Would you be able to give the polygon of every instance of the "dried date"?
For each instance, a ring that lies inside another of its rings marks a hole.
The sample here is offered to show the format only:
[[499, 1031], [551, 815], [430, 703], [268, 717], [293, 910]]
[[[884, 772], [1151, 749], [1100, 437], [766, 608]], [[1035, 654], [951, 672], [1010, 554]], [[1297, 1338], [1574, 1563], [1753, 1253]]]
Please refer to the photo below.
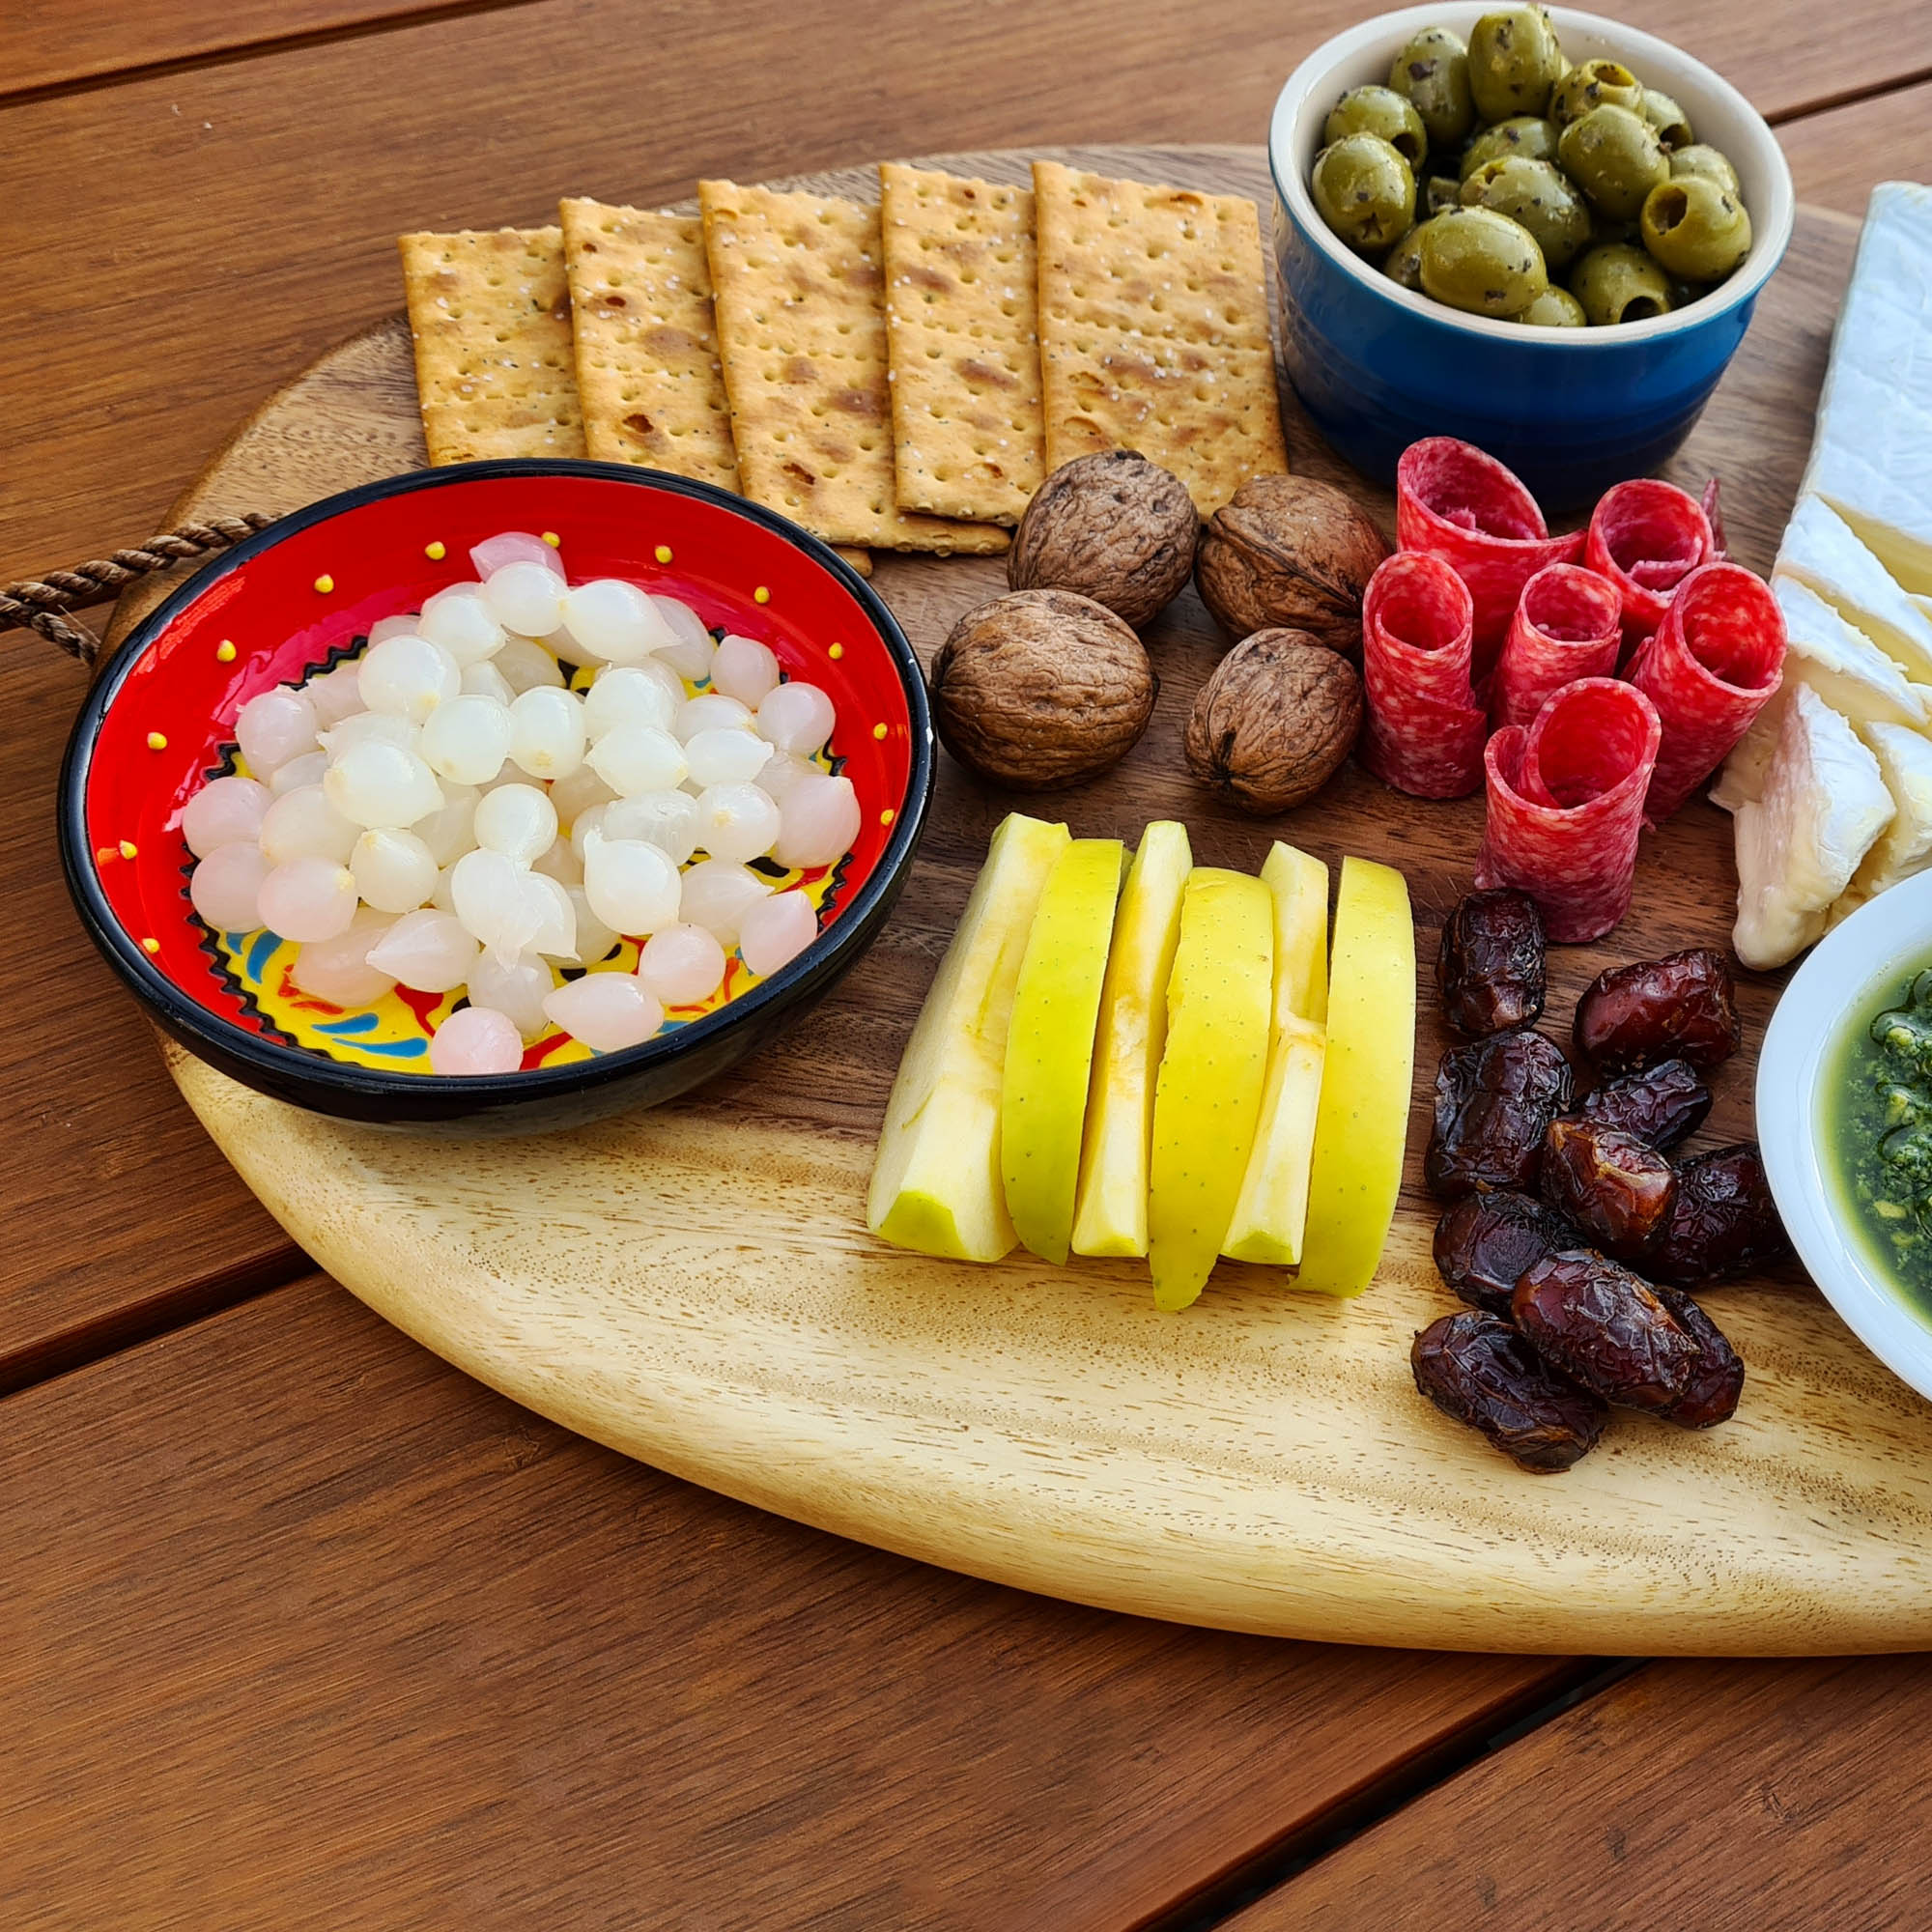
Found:
[[1665, 1151], [1689, 1136], [1707, 1117], [1714, 1098], [1687, 1060], [1671, 1059], [1645, 1069], [1605, 1080], [1579, 1101], [1575, 1112], [1580, 1119], [1629, 1134], [1659, 1151]]
[[1692, 1284], [1734, 1275], [1784, 1257], [1792, 1251], [1754, 1142], [1719, 1149], [1685, 1162], [1678, 1170], [1678, 1183], [1672, 1210], [1645, 1265], [1659, 1279], [1677, 1284]]
[[1522, 1468], [1535, 1473], [1557, 1473], [1571, 1466], [1597, 1442], [1607, 1416], [1602, 1402], [1551, 1371], [1506, 1321], [1482, 1310], [1464, 1310], [1442, 1318], [1415, 1335], [1410, 1354], [1417, 1390], [1449, 1416], [1477, 1429]]
[[1704, 1354], [1698, 1343], [1647, 1281], [1596, 1252], [1579, 1249], [1534, 1263], [1518, 1284], [1511, 1308], [1517, 1327], [1546, 1363], [1609, 1403], [1659, 1413], [1689, 1398]]
[[1574, 1118], [1553, 1120], [1548, 1131], [1541, 1167], [1543, 1197], [1609, 1254], [1629, 1260], [1642, 1255], [1659, 1239], [1667, 1225], [1678, 1189], [1677, 1176], [1667, 1159], [1628, 1133]]
[[1444, 1200], [1456, 1200], [1481, 1186], [1533, 1192], [1548, 1124], [1569, 1107], [1573, 1091], [1571, 1068], [1558, 1047], [1538, 1033], [1521, 1031], [1496, 1035], [1445, 1054], [1438, 1069], [1433, 1131], [1424, 1161], [1429, 1187]]
[[1699, 1360], [1683, 1394], [1660, 1414], [1666, 1420], [1687, 1428], [1705, 1429], [1729, 1419], [1740, 1403], [1746, 1369], [1731, 1344], [1690, 1294], [1675, 1287], [1656, 1286], [1655, 1293], [1699, 1348]]
[[1580, 1057], [1607, 1072], [1631, 1071], [1676, 1057], [1701, 1070], [1708, 1070], [1733, 1054], [1742, 1039], [1732, 978], [1725, 955], [1712, 949], [1698, 948], [1605, 971], [1580, 998], [1574, 1020], [1574, 1042]]
[[1539, 909], [1529, 895], [1510, 887], [1465, 895], [1443, 925], [1436, 970], [1445, 1019], [1458, 1032], [1477, 1037], [1534, 1024], [1543, 1011], [1546, 988], [1544, 929]]
[[1501, 1317], [1508, 1318], [1516, 1283], [1531, 1264], [1548, 1255], [1582, 1244], [1577, 1230], [1546, 1203], [1521, 1193], [1503, 1190], [1471, 1194], [1450, 1208], [1438, 1221], [1434, 1239], [1434, 1260], [1444, 1281], [1463, 1301]]

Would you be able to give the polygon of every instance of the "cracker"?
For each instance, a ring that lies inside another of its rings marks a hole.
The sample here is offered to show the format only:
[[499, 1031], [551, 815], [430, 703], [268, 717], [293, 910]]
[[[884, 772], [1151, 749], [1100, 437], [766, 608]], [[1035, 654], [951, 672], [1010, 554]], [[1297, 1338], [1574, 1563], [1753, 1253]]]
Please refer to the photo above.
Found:
[[399, 238], [421, 413], [432, 465], [484, 458], [582, 456], [585, 450], [573, 369], [571, 318], [560, 229], [552, 228], [406, 235]]
[[986, 553], [1006, 549], [1009, 535], [997, 527], [901, 513], [896, 505], [877, 209], [838, 199], [706, 181], [698, 186], [723, 364], [743, 493], [837, 544], [923, 551]]
[[1250, 476], [1287, 470], [1256, 207], [1249, 199], [1123, 182], [1037, 161], [1034, 167], [1039, 259], [1039, 325], [1048, 471], [1078, 456], [1118, 447], [1133, 448], [1181, 477], [1204, 518], [1222, 506]]
[[593, 459], [649, 466], [736, 491], [737, 463], [716, 341], [710, 282], [699, 217], [648, 212], [583, 199], [565, 199], [559, 207], [573, 317], [576, 376], [587, 452]]
[[895, 164], [881, 164], [881, 212], [897, 502], [904, 509], [1005, 523], [1016, 523], [1044, 475], [1033, 196], [1030, 190]]

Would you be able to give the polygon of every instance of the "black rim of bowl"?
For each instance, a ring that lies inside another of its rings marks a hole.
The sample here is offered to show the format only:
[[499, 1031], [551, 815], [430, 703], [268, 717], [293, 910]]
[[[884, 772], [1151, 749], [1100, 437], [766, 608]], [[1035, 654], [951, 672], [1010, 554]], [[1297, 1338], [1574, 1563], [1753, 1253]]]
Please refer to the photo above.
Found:
[[[203, 565], [129, 633], [102, 668], [82, 705], [69, 739], [59, 783], [59, 848], [69, 890], [91, 938], [117, 973], [181, 1037], [283, 1082], [309, 1085], [342, 1096], [383, 1097], [408, 1116], [412, 1099], [442, 1119], [459, 1096], [468, 1112], [593, 1091], [699, 1053], [724, 1031], [786, 1004], [861, 950], [894, 898], [923, 830], [935, 782], [934, 738], [923, 670], [906, 636], [882, 599], [831, 548], [777, 512], [705, 483], [638, 467], [570, 459], [503, 459], [408, 473], [362, 485], [293, 512]], [[641, 1044], [564, 1065], [491, 1075], [443, 1076], [359, 1067], [265, 1038], [199, 1005], [154, 964], [120, 923], [89, 860], [85, 814], [87, 782], [101, 723], [134, 666], [182, 611], [212, 584], [297, 532], [366, 503], [485, 478], [582, 476], [695, 497], [781, 536], [852, 593], [879, 634], [897, 670], [911, 727], [909, 782], [884, 852], [834, 923], [776, 975], [708, 1014]]]

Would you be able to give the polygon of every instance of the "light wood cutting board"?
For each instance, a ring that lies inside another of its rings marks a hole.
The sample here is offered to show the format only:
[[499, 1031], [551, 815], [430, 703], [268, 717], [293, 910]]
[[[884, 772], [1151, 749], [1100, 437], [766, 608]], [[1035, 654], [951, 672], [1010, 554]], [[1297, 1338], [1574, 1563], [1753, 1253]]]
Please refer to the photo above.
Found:
[[[884, 1250], [862, 1226], [872, 1137], [911, 1022], [998, 818], [1026, 799], [989, 795], [946, 760], [931, 832], [899, 909], [868, 959], [785, 1042], [685, 1104], [568, 1135], [494, 1144], [414, 1140], [314, 1118], [254, 1094], [170, 1047], [170, 1069], [211, 1133], [291, 1235], [375, 1310], [465, 1370], [564, 1425], [672, 1472], [793, 1518], [945, 1566], [1123, 1611], [1287, 1635], [1404, 1645], [1612, 1653], [1849, 1651], [1932, 1644], [1932, 1409], [1866, 1354], [1796, 1270], [1707, 1297], [1749, 1368], [1738, 1418], [1702, 1435], [1619, 1415], [1599, 1451], [1564, 1477], [1527, 1477], [1415, 1395], [1406, 1359], [1412, 1331], [1456, 1305], [1434, 1272], [1419, 1160], [1441, 1034], [1426, 983], [1406, 1196], [1379, 1278], [1355, 1303], [1296, 1294], [1267, 1271], [1224, 1265], [1195, 1310], [1157, 1316], [1137, 1263], [967, 1267]], [[1179, 734], [1194, 694], [1225, 646], [1189, 592], [1150, 634], [1164, 688], [1150, 734], [1116, 773], [1046, 803], [1083, 835], [1134, 837], [1151, 816], [1185, 817], [1202, 862], [1255, 868], [1277, 835], [1335, 861], [1350, 850], [1401, 866], [1410, 878], [1426, 981], [1441, 918], [1469, 884], [1482, 803], [1416, 804], [1349, 769], [1318, 802], [1265, 825], [1216, 809], [1184, 774]], [[1856, 225], [1807, 211], [1741, 356], [1672, 473], [1694, 490], [1720, 473], [1734, 551], [1763, 569], [1793, 497]], [[248, 422], [183, 499], [182, 512], [286, 508], [423, 461], [404, 324], [385, 319], [305, 370]], [[1562, 1032], [1579, 989], [1606, 963], [1727, 938], [1733, 890], [1727, 819], [1700, 802], [1643, 844], [1634, 914], [1607, 945], [1553, 952], [1548, 1029]], [[962, 611], [1005, 586], [999, 561], [880, 558], [876, 583], [927, 656]], [[1140, 179], [1266, 195], [1261, 151], [1101, 149], [1067, 157]], [[1718, 1076], [1719, 1105], [1698, 1146], [1749, 1136], [1751, 1067], [1778, 982], [1745, 975], [1746, 1050]], [[1291, 416], [1295, 467], [1365, 490]], [[963, 170], [1024, 181], [1027, 156], [948, 156]], [[812, 182], [870, 197], [867, 170]]]

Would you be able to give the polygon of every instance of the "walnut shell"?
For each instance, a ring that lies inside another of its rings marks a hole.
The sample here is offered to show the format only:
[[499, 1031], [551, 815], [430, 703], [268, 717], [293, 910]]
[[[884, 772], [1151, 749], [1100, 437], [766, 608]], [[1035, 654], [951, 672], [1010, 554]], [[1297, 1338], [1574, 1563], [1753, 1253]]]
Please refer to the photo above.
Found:
[[986, 779], [1009, 788], [1043, 790], [1068, 786], [1110, 768], [1140, 739], [1151, 717], [1159, 683], [1144, 646], [1125, 622], [1092, 599], [1060, 589], [1032, 589], [999, 597], [962, 616], [932, 662], [929, 684], [937, 734], [953, 756]]
[[1363, 721], [1362, 682], [1352, 665], [1306, 632], [1278, 628], [1256, 632], [1230, 650], [1199, 693], [1186, 730], [1185, 753], [1190, 771], [1249, 813], [1268, 815], [1288, 810], [1319, 791], [1348, 755]]
[[1203, 534], [1196, 562], [1196, 582], [1205, 604], [1229, 636], [1237, 639], [1275, 626], [1304, 631], [1318, 643], [1350, 657], [1360, 656], [1362, 601], [1368, 582], [1391, 549], [1378, 526], [1349, 496], [1327, 485], [1295, 476], [1274, 475], [1252, 478], [1212, 517]]
[[1184, 586], [1193, 564], [1201, 526], [1190, 496], [1180, 480], [1134, 451], [1115, 450], [1075, 459], [1055, 470], [1035, 493], [1018, 526], [1009, 554], [1008, 579], [1013, 589], [1061, 588], [1092, 598], [1136, 628], [1147, 623]]

